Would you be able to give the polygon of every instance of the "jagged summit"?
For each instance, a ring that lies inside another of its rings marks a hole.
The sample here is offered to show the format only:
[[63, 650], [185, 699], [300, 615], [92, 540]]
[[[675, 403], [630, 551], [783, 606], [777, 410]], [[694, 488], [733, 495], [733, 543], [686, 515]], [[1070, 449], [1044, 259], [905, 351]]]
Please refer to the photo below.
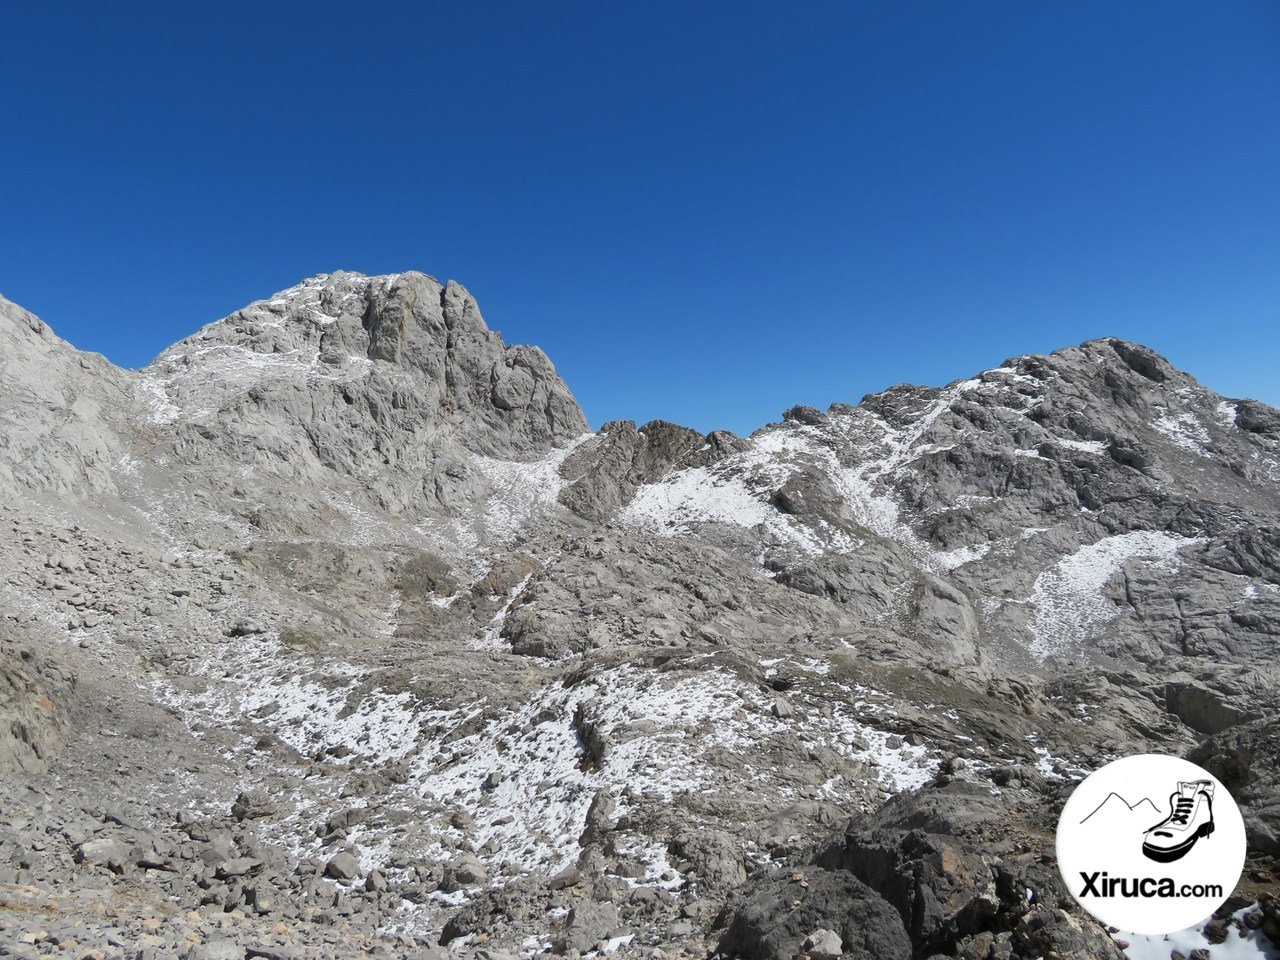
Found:
[[315, 385], [327, 381], [348, 384], [367, 380], [386, 370], [373, 366], [380, 360], [409, 375], [400, 385], [424, 404], [424, 416], [432, 406], [453, 426], [467, 432], [480, 425], [508, 436], [482, 439], [478, 431], [471, 438], [498, 452], [504, 444], [517, 454], [581, 433], [586, 427], [580, 411], [544, 353], [534, 347], [507, 346], [487, 326], [473, 297], [455, 280], [442, 285], [430, 276], [415, 272], [374, 277], [343, 273], [313, 277], [268, 299], [254, 303], [165, 350], [143, 373], [145, 379], [169, 393], [189, 385], [189, 392], [216, 391], [220, 383], [236, 391], [283, 378]]
[[175, 455], [194, 464], [220, 460], [249, 464], [286, 482], [291, 497], [355, 481], [354, 496], [390, 512], [449, 510], [483, 496], [487, 489], [470, 464], [472, 454], [527, 462], [564, 447], [586, 431], [586, 420], [548, 358], [536, 347], [508, 346], [486, 325], [474, 298], [460, 285], [412, 272], [378, 277], [338, 273], [314, 278], [239, 311], [166, 350], [139, 377], [149, 397], [153, 423], [165, 424], [176, 436]]

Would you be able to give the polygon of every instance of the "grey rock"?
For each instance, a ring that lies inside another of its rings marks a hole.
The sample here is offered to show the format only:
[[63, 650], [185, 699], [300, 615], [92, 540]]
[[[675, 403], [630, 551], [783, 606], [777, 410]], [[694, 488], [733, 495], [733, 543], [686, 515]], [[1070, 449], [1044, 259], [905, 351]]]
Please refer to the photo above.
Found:
[[219, 862], [215, 868], [215, 874], [218, 879], [231, 880], [259, 873], [265, 867], [262, 861], [252, 857], [235, 857]]
[[299, 952], [288, 946], [265, 943], [251, 943], [246, 946], [244, 953], [245, 960], [254, 960], [254, 958], [261, 958], [261, 960], [299, 960]]
[[838, 960], [843, 954], [843, 942], [839, 934], [832, 930], [826, 929], [820, 929], [808, 935], [802, 945], [802, 950], [814, 960]]
[[186, 960], [244, 960], [247, 951], [234, 939], [223, 938], [194, 945], [185, 954]]
[[960, 663], [972, 663], [978, 659], [978, 619], [967, 597], [960, 590], [935, 576], [925, 574], [921, 577], [914, 602], [914, 615], [916, 630], [936, 644], [947, 659]]
[[560, 496], [561, 501], [577, 514], [594, 521], [605, 521], [629, 501], [641, 485], [661, 479], [677, 463], [694, 462], [691, 457], [708, 445], [707, 439], [691, 430], [661, 421], [653, 421], [638, 429], [633, 421], [616, 421], [604, 425], [596, 438], [587, 442], [561, 470], [575, 478]]
[[0, 773], [43, 772], [59, 750], [69, 716], [68, 705], [73, 702], [75, 676], [54, 650], [39, 650], [28, 643], [19, 643], [14, 637], [0, 637]]
[[478, 858], [471, 854], [465, 854], [446, 866], [441, 887], [445, 892], [452, 892], [471, 887], [485, 885], [488, 881], [488, 872]]
[[238, 820], [246, 820], [259, 819], [275, 815], [278, 810], [276, 803], [261, 789], [255, 788], [241, 793], [233, 803], [231, 810], [233, 816]]
[[581, 882], [582, 878], [581, 871], [575, 866], [569, 866], [551, 877], [548, 882], [548, 885], [551, 890], [559, 890], [575, 886]]
[[567, 926], [564, 932], [554, 943], [554, 951], [562, 956], [573, 951], [581, 953], [591, 949], [599, 941], [606, 938], [609, 933], [619, 925], [617, 910], [612, 903], [599, 903], [591, 901], [578, 902], [570, 911]]
[[[389, 465], [367, 491], [375, 505], [395, 513], [427, 503], [448, 510], [484, 489], [484, 479], [465, 465], [465, 453], [524, 458], [540, 455], [586, 431], [583, 416], [546, 356], [535, 347], [507, 346], [485, 325], [475, 301], [462, 286], [413, 272], [373, 279], [355, 274], [323, 275], [243, 310], [169, 349], [144, 371], [143, 380], [180, 410], [218, 409], [222, 413], [218, 429], [180, 412], [174, 423], [173, 456], [192, 462], [215, 457], [254, 461], [275, 473], [278, 483], [323, 486], [328, 470], [354, 475], [367, 462]], [[281, 500], [275, 507], [281, 521], [296, 509]], [[324, 376], [307, 375], [312, 362], [320, 363]], [[227, 377], [228, 358], [243, 362]], [[242, 379], [256, 369], [263, 373], [246, 385]]]
[[118, 838], [112, 837], [103, 837], [80, 844], [76, 851], [76, 860], [80, 863], [98, 864], [107, 867], [116, 873], [124, 873], [132, 863], [132, 845]]
[[692, 864], [700, 881], [710, 889], [724, 889], [736, 887], [746, 880], [747, 873], [745, 859], [741, 848], [727, 833], [705, 829], [685, 829], [678, 832], [670, 844], [670, 850], [679, 858]]
[[1186, 753], [1186, 757], [1213, 773], [1230, 791], [1245, 819], [1247, 842], [1251, 850], [1266, 856], [1280, 856], [1280, 719], [1273, 716], [1232, 728], [1207, 739]]
[[353, 854], [347, 851], [343, 851], [330, 858], [325, 865], [325, 875], [334, 879], [348, 881], [358, 878], [360, 874], [359, 862]]
[[735, 897], [735, 906], [725, 932], [715, 949], [721, 954], [756, 960], [790, 960], [802, 953], [804, 941], [814, 929], [834, 928], [842, 938], [844, 955], [857, 960], [908, 960], [912, 955], [912, 946], [899, 914], [862, 883], [848, 874], [811, 868], [804, 871], [804, 887], [785, 875], [759, 879]]
[[587, 811], [580, 842], [584, 848], [601, 841], [611, 832], [613, 826], [612, 818], [616, 808], [616, 802], [611, 792], [605, 788], [596, 792]]
[[[0, 488], [11, 491], [20, 488], [71, 497], [115, 492], [116, 488], [112, 470], [126, 447], [120, 435], [128, 430], [122, 415], [132, 406], [130, 377], [98, 355], [81, 353], [57, 337], [41, 320], [0, 296], [0, 348], [4, 356], [0, 374]], [[61, 566], [64, 558], [60, 555], [55, 565]]]

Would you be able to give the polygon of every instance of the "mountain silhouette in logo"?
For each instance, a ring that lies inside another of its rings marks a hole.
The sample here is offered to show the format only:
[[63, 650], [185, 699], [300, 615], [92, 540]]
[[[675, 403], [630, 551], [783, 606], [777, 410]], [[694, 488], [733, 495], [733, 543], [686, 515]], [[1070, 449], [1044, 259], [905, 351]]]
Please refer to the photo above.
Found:
[[1154, 822], [1160, 818], [1160, 811], [1152, 800], [1145, 797], [1133, 803], [1129, 803], [1126, 799], [1117, 793], [1111, 792], [1098, 807], [1079, 822], [1083, 824], [1092, 820], [1096, 823], [1104, 822], [1127, 821], [1131, 819], [1141, 819], [1146, 822]]

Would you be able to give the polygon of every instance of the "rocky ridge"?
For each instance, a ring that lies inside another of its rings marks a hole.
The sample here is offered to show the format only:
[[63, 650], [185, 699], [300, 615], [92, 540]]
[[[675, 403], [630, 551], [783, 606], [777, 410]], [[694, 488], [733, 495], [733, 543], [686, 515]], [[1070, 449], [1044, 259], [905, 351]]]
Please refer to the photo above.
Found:
[[381, 278], [342, 273], [316, 277], [207, 327], [134, 373], [73, 349], [26, 311], [0, 299], [0, 644], [0, 954], [153, 957], [716, 953], [726, 956], [1103, 956], [1120, 948], [1061, 894], [1051, 860], [1053, 820], [1073, 781], [1112, 755], [1185, 751], [1231, 785], [1246, 815], [1252, 845], [1237, 929], [1275, 937], [1276, 821], [1274, 736], [1280, 596], [1280, 412], [1215, 395], [1144, 347], [1109, 339], [1010, 362], [943, 388], [900, 387], [825, 411], [797, 407], [748, 438], [616, 421], [594, 433], [541, 350], [503, 345], [463, 287], [414, 273]]

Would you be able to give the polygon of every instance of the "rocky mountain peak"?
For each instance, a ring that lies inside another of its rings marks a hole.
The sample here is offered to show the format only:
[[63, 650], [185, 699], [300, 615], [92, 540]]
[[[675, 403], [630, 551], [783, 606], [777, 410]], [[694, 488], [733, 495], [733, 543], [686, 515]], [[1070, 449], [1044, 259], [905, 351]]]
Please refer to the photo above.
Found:
[[[321, 378], [355, 379], [369, 371], [363, 365], [380, 361], [397, 366], [426, 381], [427, 388], [440, 393], [454, 386], [476, 389], [475, 401], [486, 399], [507, 412], [558, 396], [551, 405], [565, 422], [552, 425], [551, 433], [582, 419], [566, 406], [576, 407], [545, 354], [533, 347], [507, 347], [487, 325], [473, 296], [455, 280], [444, 283], [417, 271], [373, 277], [341, 271], [312, 277], [265, 300], [258, 301], [184, 339], [160, 355], [148, 369], [157, 380], [206, 382], [221, 379], [241, 385], [246, 381], [302, 372]], [[546, 390], [535, 398], [534, 380], [546, 380]], [[446, 408], [457, 406], [462, 397], [443, 401]]]
[[522, 461], [543, 456], [587, 432], [585, 417], [547, 356], [536, 347], [507, 345], [486, 325], [476, 301], [462, 285], [415, 272], [376, 276], [341, 272], [319, 275], [228, 316], [169, 348], [140, 373], [140, 387], [149, 400], [151, 420], [172, 435], [172, 455], [192, 465], [232, 462], [313, 491], [356, 480], [359, 494], [385, 510], [437, 509], [475, 489], [467, 462], [470, 454]]

